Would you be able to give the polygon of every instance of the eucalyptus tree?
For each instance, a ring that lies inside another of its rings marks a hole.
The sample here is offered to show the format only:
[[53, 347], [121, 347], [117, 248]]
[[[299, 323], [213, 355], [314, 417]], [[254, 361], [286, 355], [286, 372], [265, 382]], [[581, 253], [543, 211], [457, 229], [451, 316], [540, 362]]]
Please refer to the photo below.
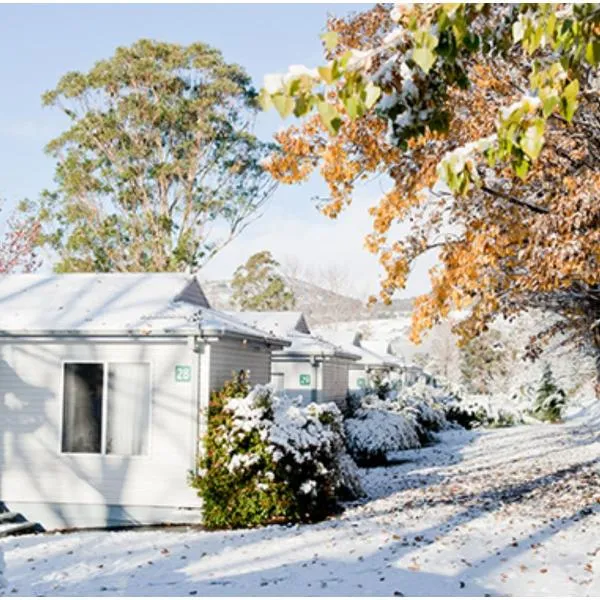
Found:
[[246, 72], [238, 65], [226, 63], [220, 51], [200, 42], [185, 46], [141, 39], [129, 47], [119, 47], [111, 58], [96, 63], [88, 72], [69, 72], [42, 98], [44, 106], [59, 108], [69, 120], [66, 130], [47, 145], [46, 152], [56, 159], [55, 188], [43, 192], [37, 201], [24, 203], [24, 209], [40, 218], [42, 226], [41, 242], [50, 246], [57, 254], [56, 271], [154, 271], [195, 270], [204, 264], [260, 215], [276, 184], [261, 164], [273, 144], [261, 142], [253, 132], [258, 97]]

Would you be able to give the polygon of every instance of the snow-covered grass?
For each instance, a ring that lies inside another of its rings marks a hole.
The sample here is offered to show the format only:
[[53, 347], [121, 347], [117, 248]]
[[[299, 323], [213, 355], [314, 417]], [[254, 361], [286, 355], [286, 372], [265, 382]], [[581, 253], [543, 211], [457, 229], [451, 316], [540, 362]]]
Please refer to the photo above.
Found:
[[439, 445], [399, 453], [404, 463], [388, 467], [362, 470], [363, 482], [370, 496], [369, 501], [350, 506], [342, 516], [312, 525], [207, 533], [194, 528], [120, 532], [92, 532], [58, 535], [34, 535], [0, 541], [6, 564], [4, 595], [318, 595], [600, 595], [600, 470], [600, 408], [588, 403], [566, 424], [523, 426], [500, 431], [442, 431]]

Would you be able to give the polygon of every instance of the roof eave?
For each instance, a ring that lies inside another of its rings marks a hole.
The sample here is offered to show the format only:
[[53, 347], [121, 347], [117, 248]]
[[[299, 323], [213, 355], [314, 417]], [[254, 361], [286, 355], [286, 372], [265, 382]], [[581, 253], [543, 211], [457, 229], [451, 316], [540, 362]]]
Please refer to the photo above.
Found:
[[291, 345], [291, 341], [284, 339], [275, 337], [246, 334], [225, 328], [213, 327], [201, 327], [200, 333], [204, 336], [224, 337], [234, 339], [248, 340], [283, 349]]

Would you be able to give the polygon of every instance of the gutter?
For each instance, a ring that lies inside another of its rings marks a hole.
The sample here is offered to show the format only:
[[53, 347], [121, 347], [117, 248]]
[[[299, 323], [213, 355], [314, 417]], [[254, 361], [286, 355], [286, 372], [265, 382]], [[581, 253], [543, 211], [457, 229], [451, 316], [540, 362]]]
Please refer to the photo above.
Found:
[[144, 331], [135, 329], [123, 330], [41, 330], [37, 331], [29, 330], [0, 330], [0, 341], [4, 338], [77, 338], [83, 339], [100, 338], [144, 339], [149, 338], [188, 338], [193, 335], [207, 342], [214, 342], [223, 337], [245, 340], [249, 340], [281, 349], [291, 345], [290, 341], [279, 338], [240, 333], [221, 328], [212, 327], [205, 329], [185, 329], [169, 330], [165, 329]]

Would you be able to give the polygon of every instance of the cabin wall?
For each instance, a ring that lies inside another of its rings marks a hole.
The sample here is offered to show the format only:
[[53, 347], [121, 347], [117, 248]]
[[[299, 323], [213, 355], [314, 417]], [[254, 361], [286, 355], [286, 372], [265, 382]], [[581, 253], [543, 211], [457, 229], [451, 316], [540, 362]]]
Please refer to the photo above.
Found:
[[350, 391], [355, 393], [362, 392], [369, 385], [370, 381], [369, 375], [367, 373], [367, 369], [366, 365], [357, 364], [352, 366], [348, 369], [348, 387]]
[[341, 408], [345, 408], [348, 391], [349, 368], [353, 361], [339, 358], [334, 358], [324, 362], [323, 367], [321, 401], [330, 402], [334, 402]]
[[251, 384], [265, 384], [269, 382], [271, 377], [271, 352], [266, 346], [249, 342], [245, 343], [241, 340], [234, 340], [224, 339], [210, 345], [210, 391], [219, 390], [227, 380], [231, 380], [233, 374], [243, 369], [249, 371]]
[[[153, 339], [105, 339], [91, 340], [0, 340], [0, 498], [10, 510], [19, 510], [30, 520], [38, 521], [48, 529], [59, 527], [115, 525], [134, 522], [138, 523], [196, 521], [200, 519], [200, 500], [187, 483], [188, 472], [195, 466], [198, 419], [199, 357], [184, 337], [160, 341]], [[146, 362], [150, 364], [151, 404], [148, 453], [144, 456], [124, 456], [74, 453], [66, 454], [61, 452], [61, 433], [63, 425], [63, 361], [74, 362]], [[190, 377], [176, 381], [176, 366], [190, 367]]]
[[296, 358], [279, 356], [274, 356], [271, 368], [271, 381], [279, 391], [283, 391], [290, 397], [296, 398], [301, 396], [303, 405], [311, 402], [320, 401], [322, 385], [321, 368], [318, 363], [316, 366], [311, 365], [309, 357]]
[[288, 358], [283, 356], [276, 356], [272, 364], [272, 382], [285, 391], [288, 396], [296, 397], [301, 395], [303, 403], [316, 402], [335, 402], [340, 408], [344, 408], [348, 391], [349, 378], [348, 369], [351, 362], [347, 360], [336, 358], [327, 359], [312, 365], [309, 357]]

